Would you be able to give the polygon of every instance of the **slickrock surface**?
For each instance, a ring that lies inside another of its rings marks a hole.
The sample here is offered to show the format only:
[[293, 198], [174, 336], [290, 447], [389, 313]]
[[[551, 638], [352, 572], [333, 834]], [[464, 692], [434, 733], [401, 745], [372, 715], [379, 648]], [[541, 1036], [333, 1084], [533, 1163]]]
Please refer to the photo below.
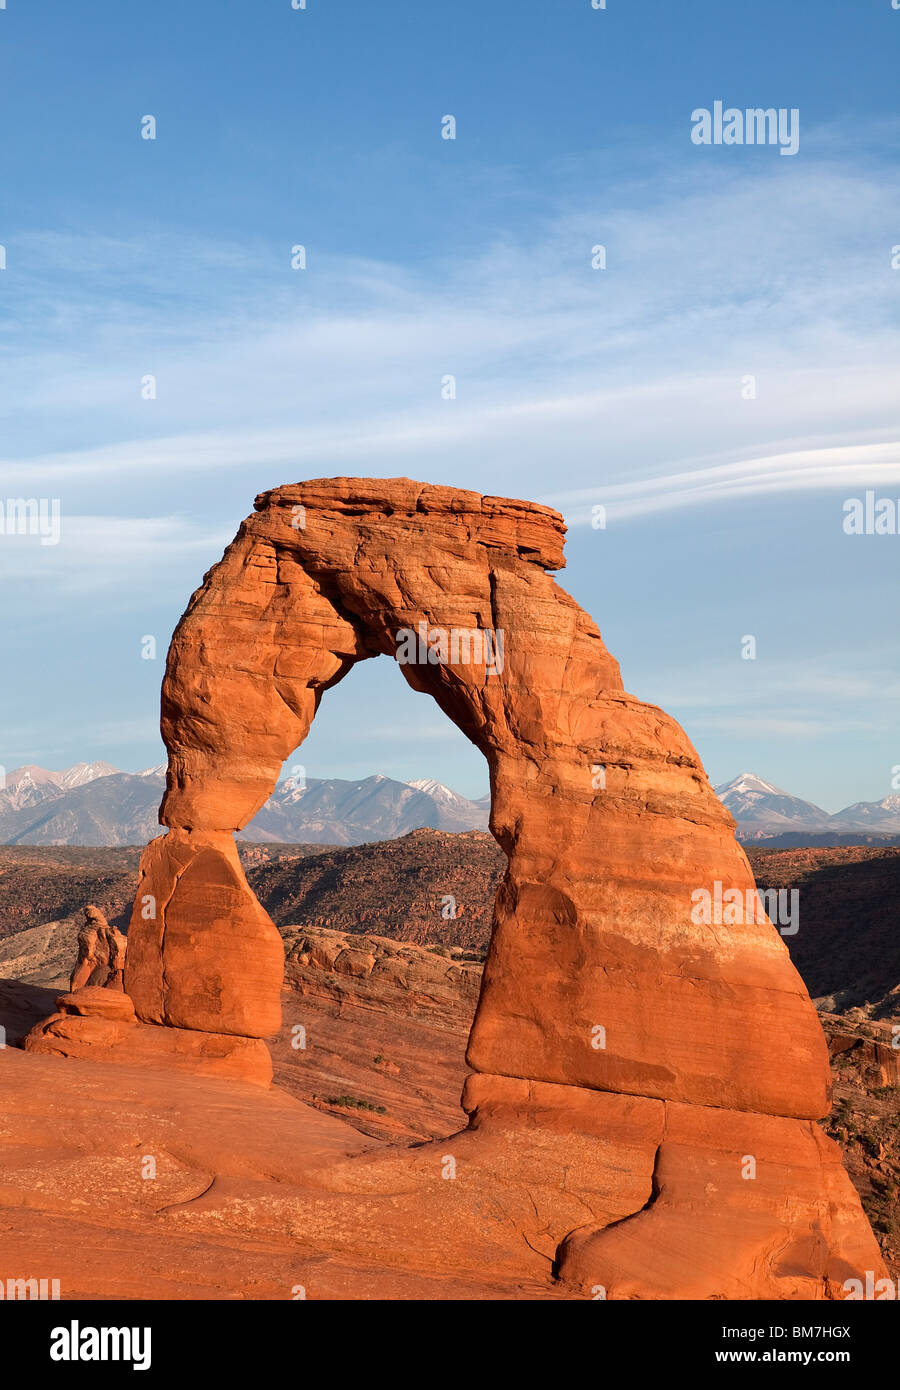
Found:
[[87, 986], [55, 998], [56, 1012], [33, 1027], [22, 1042], [26, 1051], [130, 1065], [145, 1063], [152, 1067], [166, 1066], [206, 1076], [223, 1076], [267, 1087], [272, 1079], [272, 1060], [261, 1039], [176, 1028], [159, 1028], [146, 1025], [136, 1018], [131, 997], [119, 990]]
[[481, 966], [460, 949], [425, 949], [374, 936], [357, 936], [316, 928], [285, 931], [287, 989], [283, 997], [284, 1030], [273, 1046], [276, 1084], [302, 1100], [341, 1117], [365, 1133], [393, 1140], [435, 1138], [454, 1132], [466, 1123], [459, 1101], [466, 1074], [465, 1051], [480, 988]]
[[[170, 756], [161, 820], [170, 830], [146, 849], [131, 923], [125, 987], [143, 1024], [258, 1040], [278, 1030], [282, 965], [281, 939], [246, 883], [232, 839], [271, 793], [283, 763], [305, 736], [322, 694], [363, 658], [398, 654], [418, 632], [427, 650], [400, 671], [414, 689], [428, 693], [485, 755], [492, 779], [491, 829], [508, 858], [468, 1051], [467, 1131], [417, 1148], [363, 1154], [304, 1173], [317, 1197], [270, 1192], [255, 1225], [305, 1238], [325, 1220], [334, 1252], [367, 1250], [382, 1263], [445, 1271], [475, 1255], [509, 1280], [530, 1276], [533, 1259], [548, 1262], [570, 1288], [622, 1297], [834, 1297], [847, 1277], [884, 1268], [836, 1148], [811, 1122], [828, 1112], [828, 1049], [811, 1001], [776, 930], [762, 918], [701, 921], [692, 910], [695, 892], [756, 898], [750, 866], [687, 738], [671, 717], [629, 695], [592, 619], [545, 572], [562, 567], [563, 519], [543, 506], [398, 480], [331, 479], [266, 492], [192, 600], [173, 637], [163, 687], [161, 728]], [[182, 1210], [186, 1231], [245, 1229], [247, 1197], [221, 1184]], [[355, 953], [361, 979], [376, 975], [381, 957]], [[485, 1223], [485, 1198], [498, 1219]]]

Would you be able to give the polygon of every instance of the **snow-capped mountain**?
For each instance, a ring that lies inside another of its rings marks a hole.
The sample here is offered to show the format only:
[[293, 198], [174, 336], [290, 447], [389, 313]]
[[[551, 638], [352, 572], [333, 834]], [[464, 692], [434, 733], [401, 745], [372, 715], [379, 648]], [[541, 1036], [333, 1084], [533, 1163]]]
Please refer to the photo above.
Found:
[[241, 833], [241, 838], [262, 841], [356, 844], [394, 838], [421, 827], [455, 831], [487, 828], [489, 805], [470, 801], [431, 778], [407, 784], [378, 774], [356, 781], [340, 779], [305, 779], [301, 774], [282, 780], [252, 822]]
[[831, 818], [833, 827], [849, 830], [863, 830], [869, 832], [896, 835], [900, 835], [900, 795], [894, 794], [875, 802], [857, 802], [838, 812]]
[[300, 769], [281, 781], [273, 795], [286, 804], [297, 804], [306, 794], [308, 790], [308, 785], [304, 770]]
[[124, 774], [105, 762], [80, 763], [59, 773], [30, 765], [8, 774], [0, 794], [0, 842], [9, 844], [78, 845], [111, 845], [138, 844], [159, 833], [157, 810], [165, 782], [164, 771], [149, 769], [143, 774]]
[[794, 796], [749, 772], [744, 772], [734, 779], [715, 788], [716, 794], [738, 823], [738, 835], [744, 841], [792, 831], [823, 832], [831, 828], [829, 814], [818, 806]]
[[[396, 838], [421, 827], [453, 832], [488, 829], [490, 796], [471, 801], [432, 777], [404, 783], [378, 773], [362, 779], [306, 779], [302, 768], [295, 768], [278, 786], [238, 838], [260, 842], [353, 845]], [[54, 772], [31, 764], [9, 773], [0, 789], [0, 843], [19, 844], [116, 846], [143, 843], [159, 834], [158, 808], [165, 785], [165, 764], [126, 774], [99, 760]], [[882, 843], [888, 838], [900, 840], [900, 795], [890, 795], [877, 802], [858, 802], [833, 815], [748, 771], [714, 789], [736, 820], [739, 840], [757, 843], [779, 837], [786, 843]]]
[[430, 797], [441, 810], [443, 823], [436, 828], [444, 829], [487, 829], [490, 812], [490, 794], [475, 802], [460, 795], [435, 779], [416, 779], [408, 784]]
[[854, 836], [875, 842], [884, 837], [900, 838], [900, 795], [890, 795], [876, 802], [858, 802], [832, 815], [814, 804], [792, 795], [752, 773], [745, 772], [738, 777], [715, 788], [716, 794], [737, 821], [737, 837], [744, 842], [756, 842], [777, 837], [791, 837], [784, 842], [796, 845], [806, 839], [813, 843], [853, 843]]
[[117, 774], [120, 770], [103, 761], [92, 763], [78, 763], [58, 774], [60, 787], [69, 790], [82, 786], [101, 777]]
[[17, 809], [36, 805], [49, 797], [54, 798], [62, 792], [74, 789], [104, 776], [115, 774], [118, 770], [104, 761], [93, 763], [78, 763], [62, 771], [48, 770], [35, 765], [25, 765], [7, 774], [0, 789], [0, 810], [8, 808]]
[[[301, 769], [281, 781], [252, 822], [241, 833], [240, 838], [261, 842], [355, 844], [395, 838], [420, 827], [451, 831], [487, 829], [490, 797], [474, 803], [431, 778], [409, 785], [378, 774], [356, 781], [337, 779], [306, 779]], [[119, 845], [143, 843], [159, 833], [157, 813], [165, 782], [165, 764], [130, 775], [99, 761], [56, 772], [29, 765], [9, 774], [0, 795], [0, 843], [58, 845]]]
[[16, 809], [33, 805], [42, 800], [47, 794], [54, 795], [59, 791], [58, 779], [60, 774], [52, 773], [33, 765], [26, 765], [6, 775], [0, 796], [2, 796], [5, 804]]

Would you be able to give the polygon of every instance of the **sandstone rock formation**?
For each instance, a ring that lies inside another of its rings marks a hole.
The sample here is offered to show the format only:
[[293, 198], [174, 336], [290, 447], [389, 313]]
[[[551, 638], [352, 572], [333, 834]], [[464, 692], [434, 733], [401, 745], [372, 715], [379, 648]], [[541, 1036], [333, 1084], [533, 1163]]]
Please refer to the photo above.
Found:
[[[262, 1039], [228, 1031], [148, 1027], [146, 1020], [139, 1020], [131, 996], [123, 992], [128, 941], [117, 927], [110, 925], [99, 908], [89, 904], [83, 911], [83, 922], [78, 934], [78, 957], [71, 975], [70, 992], [56, 997], [56, 1012], [31, 1028], [23, 1043], [26, 1050], [110, 1062], [164, 1066], [210, 1076], [223, 1076], [267, 1086], [274, 1074], [270, 1056]], [[216, 883], [217, 858], [209, 862], [209, 884], [202, 900], [207, 903]], [[146, 871], [152, 859], [148, 852], [142, 859], [142, 884], [161, 887]], [[246, 926], [240, 916], [230, 924], [232, 939]], [[227, 936], [216, 944], [227, 967]], [[236, 857], [234, 841], [225, 856], [229, 866]], [[175, 1022], [168, 1016], [150, 1018], [149, 1023]], [[178, 905], [192, 899], [179, 887]], [[172, 886], [163, 884], [170, 903], [175, 896]], [[202, 909], [195, 908], [195, 922], [202, 923]], [[276, 1020], [281, 1018], [277, 1007], [269, 1015]], [[195, 953], [202, 958], [202, 944]]]
[[[777, 931], [750, 905], [755, 886], [745, 855], [686, 735], [669, 716], [629, 695], [592, 619], [549, 576], [562, 566], [563, 520], [547, 507], [398, 480], [332, 479], [266, 492], [190, 603], [173, 637], [162, 694], [162, 731], [170, 756], [160, 820], [170, 830], [146, 850], [130, 931], [125, 983], [140, 1021], [195, 1035], [259, 1040], [277, 1029], [283, 953], [278, 934], [246, 885], [231, 838], [263, 805], [286, 758], [304, 738], [323, 693], [361, 660], [380, 654], [395, 658], [412, 688], [429, 694], [486, 756], [492, 788], [491, 829], [509, 858], [467, 1058], [477, 1074], [466, 1090], [472, 1127], [455, 1141], [469, 1164], [495, 1183], [514, 1149], [519, 1170], [550, 1193], [539, 1239], [558, 1255], [559, 1276], [585, 1290], [602, 1285], [610, 1297], [826, 1297], [839, 1292], [843, 1278], [881, 1265], [875, 1244], [833, 1146], [810, 1124], [829, 1108], [828, 1052], [815, 1012]], [[413, 1158], [377, 1157], [328, 1179], [345, 1191], [384, 1190], [403, 1165], [413, 1186], [434, 1161], [426, 1144]], [[591, 1201], [563, 1198], [568, 1152], [583, 1146]], [[427, 1245], [443, 1218], [426, 1202], [411, 1212], [406, 1232]], [[693, 907], [697, 891], [748, 907], [700, 919]]]
[[122, 991], [94, 986], [86, 986], [56, 998], [56, 1012], [31, 1029], [22, 1045], [29, 1052], [169, 1069], [268, 1085], [272, 1076], [271, 1058], [262, 1040], [230, 1037], [199, 1031], [149, 1026], [137, 1020], [131, 998]]
[[859, 1034], [860, 1024], [854, 1026], [850, 1020], [833, 1015], [823, 1015], [823, 1022], [827, 1027], [829, 1052], [832, 1059], [840, 1058], [854, 1061], [862, 1081], [872, 1087], [900, 1087], [900, 1050], [895, 1045], [896, 1035], [891, 1024], [866, 1021], [862, 1024], [868, 1036]]
[[83, 923], [78, 933], [78, 955], [70, 978], [70, 990], [74, 991], [84, 986], [108, 986], [122, 988], [122, 972], [124, 968], [125, 948], [125, 939], [117, 928], [110, 926], [101, 910], [90, 903], [83, 908]]
[[105, 984], [106, 989], [124, 990], [124, 975], [127, 947], [126, 937], [113, 925], [107, 924], [106, 934], [108, 965], [108, 972]]
[[203, 826], [180, 825], [152, 842], [142, 857], [139, 887], [130, 929], [126, 968], [126, 988], [134, 1000], [138, 1016], [148, 1022], [242, 1037], [263, 1037], [276, 1033], [280, 1024], [280, 990], [283, 973], [283, 948], [279, 934], [247, 886], [232, 836]]

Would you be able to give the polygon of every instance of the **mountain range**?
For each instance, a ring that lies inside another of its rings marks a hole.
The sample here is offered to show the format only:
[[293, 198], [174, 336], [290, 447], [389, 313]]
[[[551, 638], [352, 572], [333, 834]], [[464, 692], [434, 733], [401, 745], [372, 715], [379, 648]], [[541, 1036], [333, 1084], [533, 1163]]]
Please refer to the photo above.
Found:
[[[396, 838], [418, 828], [458, 831], [488, 828], [490, 796], [472, 802], [431, 778], [405, 783], [377, 774], [361, 780], [286, 778], [238, 837], [248, 841], [350, 845]], [[54, 772], [30, 764], [9, 773], [0, 792], [0, 844], [114, 846], [142, 844], [160, 833], [157, 814], [165, 783], [165, 766], [152, 767], [135, 774], [124, 773], [101, 761]]]
[[877, 802], [857, 802], [834, 814], [830, 814], [814, 804], [792, 795], [746, 771], [732, 781], [715, 786], [716, 794], [737, 821], [737, 837], [744, 842], [774, 841], [799, 843], [798, 836], [806, 843], [848, 842], [848, 836], [862, 843], [872, 836], [881, 839], [900, 837], [900, 795], [890, 795]]
[[[238, 838], [253, 842], [352, 845], [394, 839], [420, 827], [452, 832], [487, 829], [491, 797], [470, 800], [431, 778], [404, 783], [376, 773], [361, 780], [285, 778]], [[53, 772], [30, 764], [8, 774], [0, 794], [0, 844], [118, 846], [142, 844], [159, 833], [157, 811], [165, 784], [164, 765], [126, 774], [100, 760]], [[833, 815], [747, 771], [714, 789], [737, 823], [737, 836], [742, 842], [779, 846], [900, 842], [900, 795], [890, 795], [877, 802], [858, 802]]]

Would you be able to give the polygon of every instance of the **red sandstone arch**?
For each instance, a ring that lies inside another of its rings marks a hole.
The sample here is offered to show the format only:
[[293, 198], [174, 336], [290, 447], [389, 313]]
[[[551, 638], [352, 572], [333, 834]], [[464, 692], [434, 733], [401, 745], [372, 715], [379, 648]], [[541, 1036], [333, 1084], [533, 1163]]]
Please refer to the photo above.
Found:
[[[303, 741], [322, 695], [361, 659], [397, 652], [398, 630], [502, 632], [503, 670], [487, 672], [483, 658], [401, 666], [412, 687], [428, 693], [484, 754], [490, 767], [493, 832], [509, 857], [467, 1058], [475, 1073], [465, 1088], [475, 1136], [537, 1126], [555, 1135], [563, 1174], [566, 1133], [592, 1135], [600, 1176], [631, 1167], [642, 1174], [644, 1197], [619, 1196], [561, 1246], [561, 1272], [577, 1283], [611, 1282], [622, 1296], [818, 1296], [861, 1268], [880, 1268], [879, 1255], [836, 1151], [812, 1122], [829, 1108], [829, 1070], [824, 1037], [805, 988], [770, 922], [695, 924], [690, 896], [697, 888], [753, 890], [750, 868], [688, 738], [667, 714], [628, 695], [595, 624], [547, 572], [563, 566], [563, 519], [549, 508], [405, 480], [332, 479], [283, 487], [261, 495], [233, 542], [193, 596], [172, 640], [162, 694], [162, 732], [170, 754], [161, 819], [169, 832], [146, 848], [129, 938], [125, 984], [140, 1020], [178, 1030], [191, 1056], [237, 1057], [242, 1075], [271, 1075], [263, 1038], [278, 1030], [283, 956], [279, 935], [246, 884], [232, 839], [270, 795], [285, 759]], [[742, 1179], [738, 1159], [757, 1155], [763, 1176], [755, 1186]], [[669, 1280], [646, 1273], [661, 1261]], [[568, 1214], [553, 1241], [572, 1230]]]
[[[256, 510], [193, 597], [173, 637], [162, 691], [162, 732], [169, 751], [169, 777], [160, 817], [170, 832], [145, 857], [146, 884], [161, 907], [155, 923], [136, 914], [130, 932], [127, 985], [141, 1019], [214, 1032], [264, 1037], [277, 1029], [281, 943], [244, 884], [230, 841], [270, 795], [285, 759], [305, 737], [321, 696], [359, 661], [379, 653], [395, 655], [401, 629], [491, 630], [504, 636], [503, 671], [487, 675], [483, 664], [402, 665], [411, 686], [427, 692], [486, 756], [491, 774], [493, 832], [510, 858], [469, 1054], [477, 1071], [793, 1116], [820, 1117], [828, 1105], [826, 1048], [814, 1009], [772, 926], [692, 925], [690, 891], [718, 880], [726, 887], [753, 888], [748, 862], [685, 734], [666, 714], [629, 696], [592, 620], [545, 571], [562, 567], [563, 520], [548, 508], [409, 482], [336, 479], [282, 488], [257, 498]], [[592, 1046], [596, 1027], [606, 1028], [606, 1048]]]

